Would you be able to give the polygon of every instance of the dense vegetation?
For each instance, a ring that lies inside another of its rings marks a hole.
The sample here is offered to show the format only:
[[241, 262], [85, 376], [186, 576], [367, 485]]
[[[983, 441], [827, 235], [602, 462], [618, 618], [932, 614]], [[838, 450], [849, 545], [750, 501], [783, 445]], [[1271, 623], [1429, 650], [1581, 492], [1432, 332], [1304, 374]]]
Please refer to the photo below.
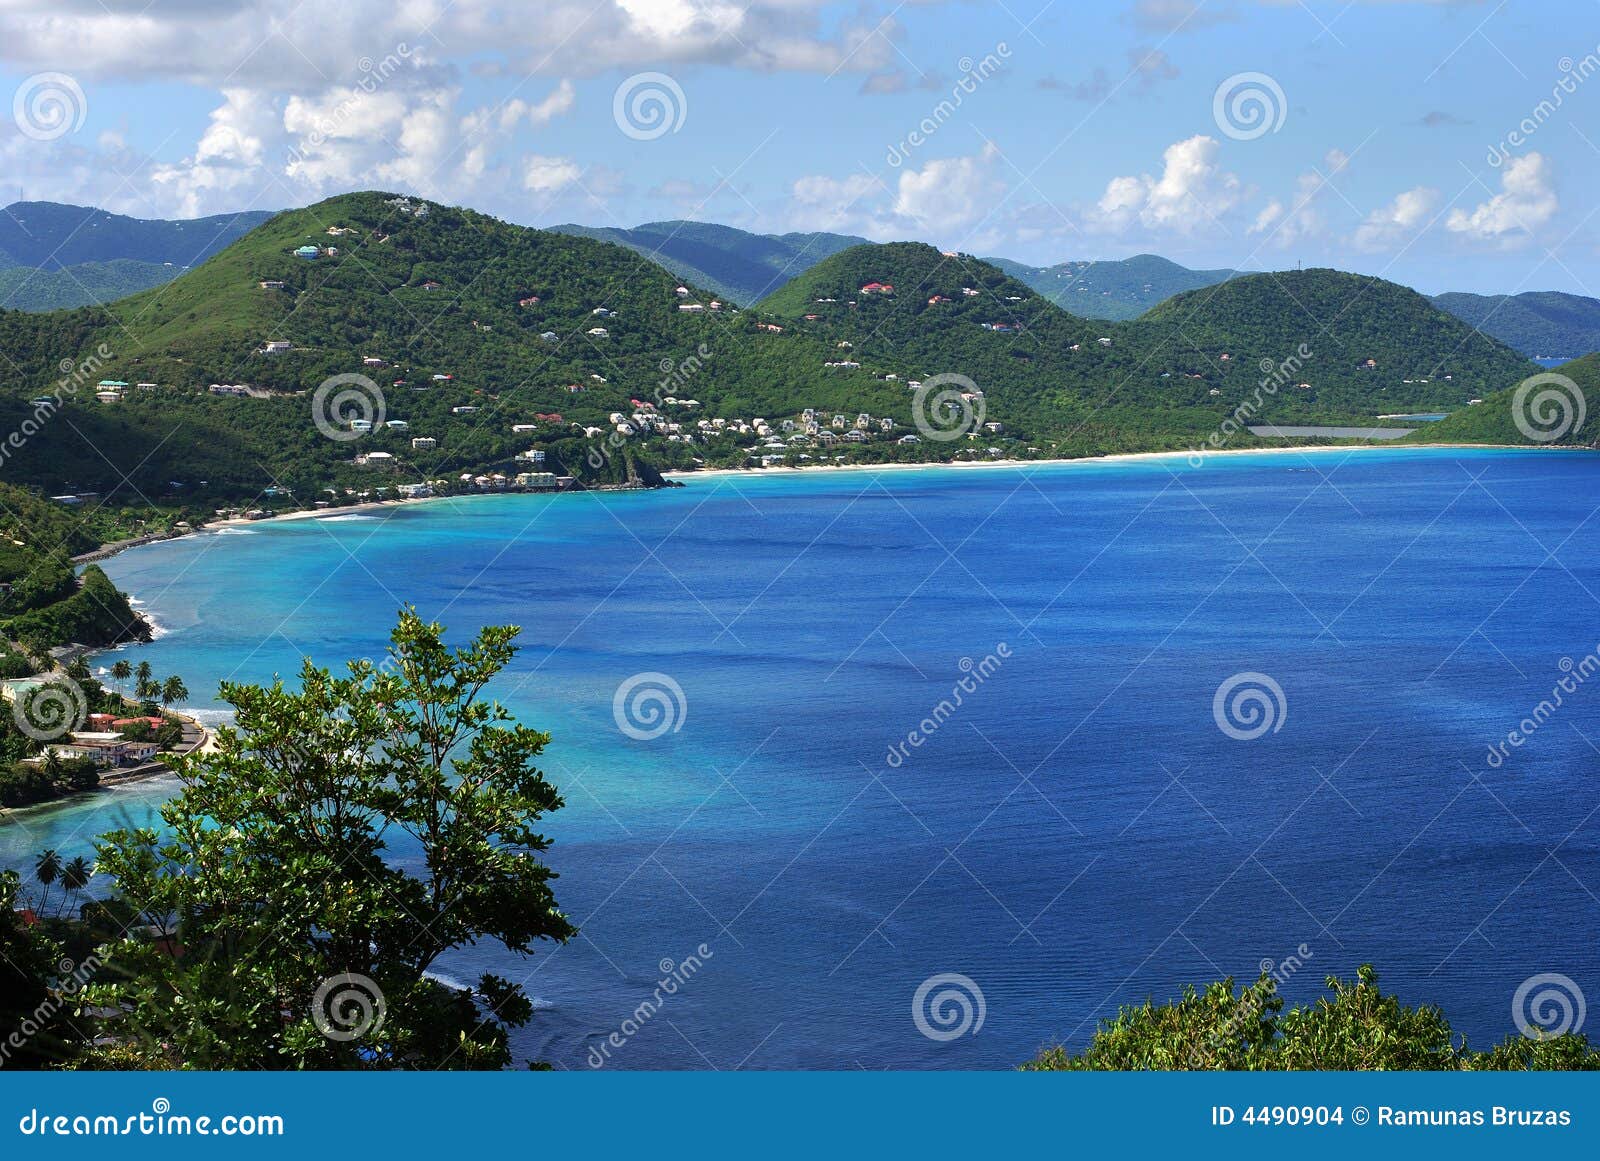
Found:
[[[1410, 442], [1453, 443], [1503, 445], [1600, 446], [1600, 352], [1572, 361], [1546, 372], [1530, 369], [1531, 381], [1519, 404], [1520, 382], [1507, 389], [1484, 395], [1480, 404], [1459, 410], [1407, 437]], [[1517, 416], [1522, 415], [1528, 432], [1518, 426]], [[1580, 425], [1577, 394], [1583, 397]], [[1568, 388], [1562, 380], [1570, 382], [1577, 391]], [[1530, 438], [1530, 432], [1542, 438]]]
[[1143, 254], [1120, 260], [1070, 261], [1042, 268], [996, 257], [987, 260], [1062, 308], [1081, 317], [1123, 321], [1135, 318], [1171, 296], [1216, 284], [1241, 273], [1227, 269], [1205, 270], [1189, 269], [1155, 254]]
[[1536, 369], [1528, 360], [1441, 311], [1416, 291], [1380, 279], [1322, 269], [1245, 276], [1169, 299], [1129, 326], [1151, 343], [1194, 347], [1216, 359], [1229, 352], [1236, 376], [1258, 378], [1262, 359], [1278, 363], [1304, 344], [1311, 353], [1298, 377], [1311, 387], [1285, 389], [1283, 408], [1369, 416], [1412, 409], [1454, 410], [1486, 392], [1513, 383]]
[[1472, 1051], [1452, 1030], [1443, 1012], [1432, 1006], [1409, 1007], [1379, 989], [1376, 971], [1363, 965], [1355, 980], [1326, 979], [1331, 994], [1310, 1005], [1286, 1010], [1273, 976], [1264, 973], [1255, 983], [1236, 991], [1232, 978], [1208, 985], [1202, 992], [1190, 985], [1177, 1003], [1123, 1007], [1115, 1018], [1102, 1023], [1085, 1052], [1075, 1056], [1058, 1047], [1046, 1051], [1023, 1068], [1042, 1071], [1163, 1070], [1423, 1070], [1435, 1071], [1600, 1070], [1600, 1051], [1590, 1047], [1586, 1036], [1576, 1033], [1534, 1038], [1514, 1033], [1487, 1051]]
[[1465, 293], [1448, 293], [1433, 297], [1435, 305], [1530, 357], [1574, 358], [1600, 350], [1600, 299], [1557, 292], [1525, 292], [1514, 295], [1481, 295]]
[[[163, 829], [125, 828], [99, 838], [93, 872], [111, 882], [105, 901], [81, 905], [75, 918], [48, 906], [50, 886], [70, 864], [52, 863], [33, 928], [12, 917], [16, 879], [0, 879], [0, 951], [14, 979], [1, 978], [4, 1010], [60, 1009], [48, 1036], [29, 1040], [22, 1055], [0, 1057], [0, 1065], [136, 1069], [493, 1069], [511, 1064], [507, 1030], [530, 1020], [534, 1007], [518, 984], [486, 974], [471, 989], [446, 986], [427, 974], [441, 954], [486, 938], [527, 956], [544, 940], [564, 941], [576, 933], [555, 902], [539, 820], [564, 803], [535, 763], [550, 736], [520, 724], [481, 693], [514, 654], [515, 627], [486, 627], [463, 649], [444, 645], [442, 628], [404, 612], [385, 662], [353, 661], [344, 677], [306, 663], [295, 686], [223, 685], [237, 723], [220, 731], [217, 750], [177, 760], [184, 790], [162, 808]], [[85, 976], [55, 965], [70, 948], [72, 961], [93, 967]], [[401, 863], [391, 855], [402, 834], [417, 854]]]
[[[853, 342], [853, 357], [898, 364], [917, 373], [961, 372], [987, 391], [987, 412], [1029, 440], [1061, 453], [1194, 446], [1270, 378], [1278, 379], [1255, 413], [1266, 420], [1370, 420], [1383, 412], [1460, 406], [1480, 391], [1516, 381], [1534, 367], [1525, 360], [1434, 308], [1421, 295], [1395, 284], [1322, 269], [1246, 276], [1169, 300], [1132, 323], [1093, 323], [1062, 312], [990, 264], [915, 243], [849, 249], [820, 264], [759, 304], [763, 311], [790, 316], [817, 315], [806, 327], [830, 343]], [[859, 287], [873, 281], [893, 283], [893, 294], [862, 294]]]
[[552, 231], [624, 245], [683, 279], [741, 307], [752, 304], [823, 259], [848, 247], [867, 243], [865, 238], [821, 232], [762, 235], [711, 223], [681, 221], [646, 223], [630, 229], [565, 224], [551, 227]]
[[70, 641], [101, 646], [144, 637], [147, 628], [101, 570], [92, 565], [76, 576], [70, 557], [97, 547], [102, 533], [116, 529], [109, 521], [95, 517], [85, 520], [76, 510], [42, 499], [22, 489], [0, 483], [0, 635], [22, 645], [22, 655], [11, 645], [0, 658], [0, 676], [19, 676], [33, 672], [49, 647]]

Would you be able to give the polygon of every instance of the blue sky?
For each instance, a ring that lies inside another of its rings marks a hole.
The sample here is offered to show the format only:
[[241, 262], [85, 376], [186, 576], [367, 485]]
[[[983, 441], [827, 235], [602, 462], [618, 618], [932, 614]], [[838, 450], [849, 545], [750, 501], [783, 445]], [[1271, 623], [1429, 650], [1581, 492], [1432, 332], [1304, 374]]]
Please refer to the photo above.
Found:
[[1155, 251], [1190, 265], [1277, 269], [1300, 262], [1378, 273], [1427, 291], [1559, 289], [1600, 295], [1595, 189], [1600, 179], [1600, 4], [1427, 0], [1186, 0], [810, 3], [805, 0], [555, 0], [520, 6], [425, 0], [297, 5], [283, 1], [6, 0], [0, 7], [0, 81], [14, 100], [0, 131], [7, 195], [88, 203], [147, 217], [301, 205], [350, 188], [400, 189], [535, 225], [572, 220], [605, 226], [684, 216], [770, 232], [824, 228], [1045, 263]]

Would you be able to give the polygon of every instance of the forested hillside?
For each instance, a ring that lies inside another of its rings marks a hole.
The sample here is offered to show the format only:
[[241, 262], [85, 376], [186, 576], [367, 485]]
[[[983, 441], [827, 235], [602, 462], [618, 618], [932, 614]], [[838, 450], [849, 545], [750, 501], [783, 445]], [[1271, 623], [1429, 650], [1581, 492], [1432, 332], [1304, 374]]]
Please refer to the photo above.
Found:
[[1120, 260], [1069, 261], [1042, 268], [995, 257], [988, 260], [1065, 310], [1083, 317], [1122, 321], [1136, 317], [1173, 295], [1216, 284], [1241, 273], [1228, 269], [1202, 270], [1190, 269], [1156, 254], [1143, 254]]
[[565, 224], [552, 227], [552, 231], [612, 242], [628, 247], [679, 277], [708, 290], [737, 305], [749, 305], [835, 252], [866, 242], [864, 238], [823, 232], [762, 235], [711, 223], [665, 220], [628, 229]]
[[1600, 299], [1557, 292], [1526, 292], [1514, 295], [1484, 295], [1451, 292], [1433, 297], [1434, 304], [1530, 357], [1575, 358], [1600, 350]]

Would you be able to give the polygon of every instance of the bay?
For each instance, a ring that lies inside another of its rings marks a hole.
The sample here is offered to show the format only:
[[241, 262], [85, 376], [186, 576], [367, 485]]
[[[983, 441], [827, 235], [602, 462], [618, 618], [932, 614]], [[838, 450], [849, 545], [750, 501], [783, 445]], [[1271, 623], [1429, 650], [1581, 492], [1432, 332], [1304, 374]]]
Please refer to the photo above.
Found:
[[[569, 804], [548, 820], [559, 898], [583, 934], [524, 961], [486, 944], [451, 956], [442, 973], [465, 981], [488, 969], [522, 980], [541, 1006], [515, 1051], [566, 1068], [634, 1068], [1005, 1068], [1058, 1041], [1077, 1046], [1121, 1003], [1173, 998], [1185, 983], [1278, 970], [1291, 1001], [1370, 960], [1408, 1002], [1436, 1002], [1477, 1047], [1514, 1031], [1512, 996], [1529, 976], [1556, 971], [1600, 997], [1600, 679], [1580, 684], [1495, 766], [1487, 757], [1600, 643], [1600, 454], [1340, 448], [1328, 451], [997, 468], [704, 476], [668, 493], [480, 497], [225, 530], [125, 552], [104, 567], [156, 617], [159, 639], [119, 654], [184, 677], [202, 714], [219, 710], [217, 682], [292, 677], [303, 654], [324, 665], [381, 654], [397, 607], [410, 602], [462, 640], [483, 623], [521, 624], [523, 651], [492, 691], [524, 721], [554, 734], [545, 765]], [[116, 818], [145, 816], [171, 785], [155, 783], [18, 816], [0, 828], [0, 862], [16, 866], [45, 844], [72, 856]], [[928, 1037], [912, 1003], [924, 981], [955, 974], [974, 1007], [965, 1035]], [[618, 688], [659, 689], [672, 726], [613, 712]], [[695, 956], [699, 966], [654, 1008], [659, 983]], [[1214, 712], [1219, 687], [1263, 696]]]

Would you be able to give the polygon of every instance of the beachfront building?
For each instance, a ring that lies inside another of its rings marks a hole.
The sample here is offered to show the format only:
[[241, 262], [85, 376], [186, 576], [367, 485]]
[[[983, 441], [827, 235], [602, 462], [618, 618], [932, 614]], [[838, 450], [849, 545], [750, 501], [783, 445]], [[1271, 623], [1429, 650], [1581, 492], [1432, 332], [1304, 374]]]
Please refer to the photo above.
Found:
[[151, 741], [136, 741], [125, 739], [121, 733], [113, 731], [85, 731], [68, 734], [69, 741], [50, 746], [49, 750], [61, 758], [71, 759], [88, 757], [101, 770], [136, 766], [153, 758], [159, 751], [159, 745]]

